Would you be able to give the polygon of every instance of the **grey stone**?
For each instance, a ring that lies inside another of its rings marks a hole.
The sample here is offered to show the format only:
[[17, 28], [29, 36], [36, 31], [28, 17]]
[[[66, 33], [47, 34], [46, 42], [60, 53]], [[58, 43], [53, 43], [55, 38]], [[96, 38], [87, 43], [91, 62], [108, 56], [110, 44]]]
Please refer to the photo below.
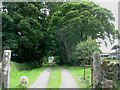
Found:
[[102, 88], [113, 88], [113, 82], [114, 81], [105, 79], [102, 83], [103, 84]]
[[115, 63], [117, 64], [112, 63], [109, 61], [102, 61], [102, 63], [100, 63], [99, 55], [96, 53], [92, 54], [94, 55], [93, 58], [93, 80], [94, 88], [98, 87], [103, 88], [115, 88], [117, 85], [118, 81], [120, 81], [120, 63]]

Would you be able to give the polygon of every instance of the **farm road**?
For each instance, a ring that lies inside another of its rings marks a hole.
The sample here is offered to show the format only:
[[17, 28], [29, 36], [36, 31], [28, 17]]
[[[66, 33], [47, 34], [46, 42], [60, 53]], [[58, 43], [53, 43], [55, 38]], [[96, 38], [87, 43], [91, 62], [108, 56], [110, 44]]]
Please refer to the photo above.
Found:
[[[77, 85], [77, 84], [71, 74], [68, 70], [62, 67], [61, 68], [61, 76], [62, 74], [61, 78], [62, 76], [61, 80], [62, 80], [61, 84], [60, 89], [64, 90], [66, 88], [79, 88]], [[44, 88], [44, 90], [47, 86], [49, 79], [50, 74], [52, 67], [47, 67], [49, 68], [45, 69], [35, 82], [34, 82], [32, 86], [28, 88]], [[27, 89], [30, 90], [32, 89]]]
[[[67, 69], [61, 67], [62, 80], [60, 88], [80, 88], [77, 86], [77, 84], [71, 74]], [[62, 90], [63, 90], [64, 89], [62, 89]]]
[[44, 70], [38, 78], [33, 84], [31, 87], [28, 88], [46, 88], [48, 83], [49, 78], [51, 70], [51, 67], [48, 67], [48, 68]]

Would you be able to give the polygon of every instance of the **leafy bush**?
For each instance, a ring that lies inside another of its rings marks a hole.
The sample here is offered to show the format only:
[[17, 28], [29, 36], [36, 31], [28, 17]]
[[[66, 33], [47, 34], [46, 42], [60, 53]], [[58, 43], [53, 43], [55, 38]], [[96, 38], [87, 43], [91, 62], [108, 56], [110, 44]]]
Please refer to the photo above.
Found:
[[72, 55], [72, 60], [75, 62], [74, 65], [77, 65], [75, 64], [80, 65], [83, 61], [84, 60], [91, 60], [91, 57], [92, 53], [96, 51], [97, 52], [101, 51], [99, 50], [99, 46], [97, 42], [94, 40], [90, 38], [86, 39], [88, 40], [78, 43], [75, 50]]

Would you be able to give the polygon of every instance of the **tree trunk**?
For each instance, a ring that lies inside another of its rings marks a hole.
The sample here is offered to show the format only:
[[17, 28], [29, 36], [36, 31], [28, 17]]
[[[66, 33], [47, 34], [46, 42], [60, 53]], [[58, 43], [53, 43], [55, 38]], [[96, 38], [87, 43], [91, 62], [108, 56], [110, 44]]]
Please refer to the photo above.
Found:
[[67, 42], [62, 42], [64, 43], [64, 47], [66, 52], [67, 62], [65, 63], [70, 64], [70, 50], [67, 44], [65, 43]]
[[67, 51], [66, 50], [67, 54], [67, 63], [70, 64], [70, 50], [68, 49], [66, 49]]
[[63, 61], [64, 63], [69, 64], [70, 64], [70, 49], [66, 42], [65, 41], [62, 37], [64, 36], [61, 35], [56, 35], [60, 37], [60, 39], [64, 46], [65, 52], [66, 57], [67, 61]]

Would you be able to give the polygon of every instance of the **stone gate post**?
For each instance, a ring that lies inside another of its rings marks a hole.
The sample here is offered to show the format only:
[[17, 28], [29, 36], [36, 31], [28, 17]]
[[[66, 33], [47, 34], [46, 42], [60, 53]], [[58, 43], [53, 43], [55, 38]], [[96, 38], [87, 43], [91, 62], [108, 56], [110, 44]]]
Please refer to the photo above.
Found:
[[101, 82], [101, 65], [100, 58], [100, 54], [95, 52], [94, 54], [93, 52], [93, 88], [95, 88], [99, 87], [99, 83]]
[[10, 74], [10, 64], [11, 54], [11, 50], [4, 50], [2, 64], [2, 88], [9, 88], [9, 84]]
[[2, 61], [1, 63], [2, 59], [0, 62], [0, 90], [2, 86], [2, 80], [1, 76], [2, 70]]

